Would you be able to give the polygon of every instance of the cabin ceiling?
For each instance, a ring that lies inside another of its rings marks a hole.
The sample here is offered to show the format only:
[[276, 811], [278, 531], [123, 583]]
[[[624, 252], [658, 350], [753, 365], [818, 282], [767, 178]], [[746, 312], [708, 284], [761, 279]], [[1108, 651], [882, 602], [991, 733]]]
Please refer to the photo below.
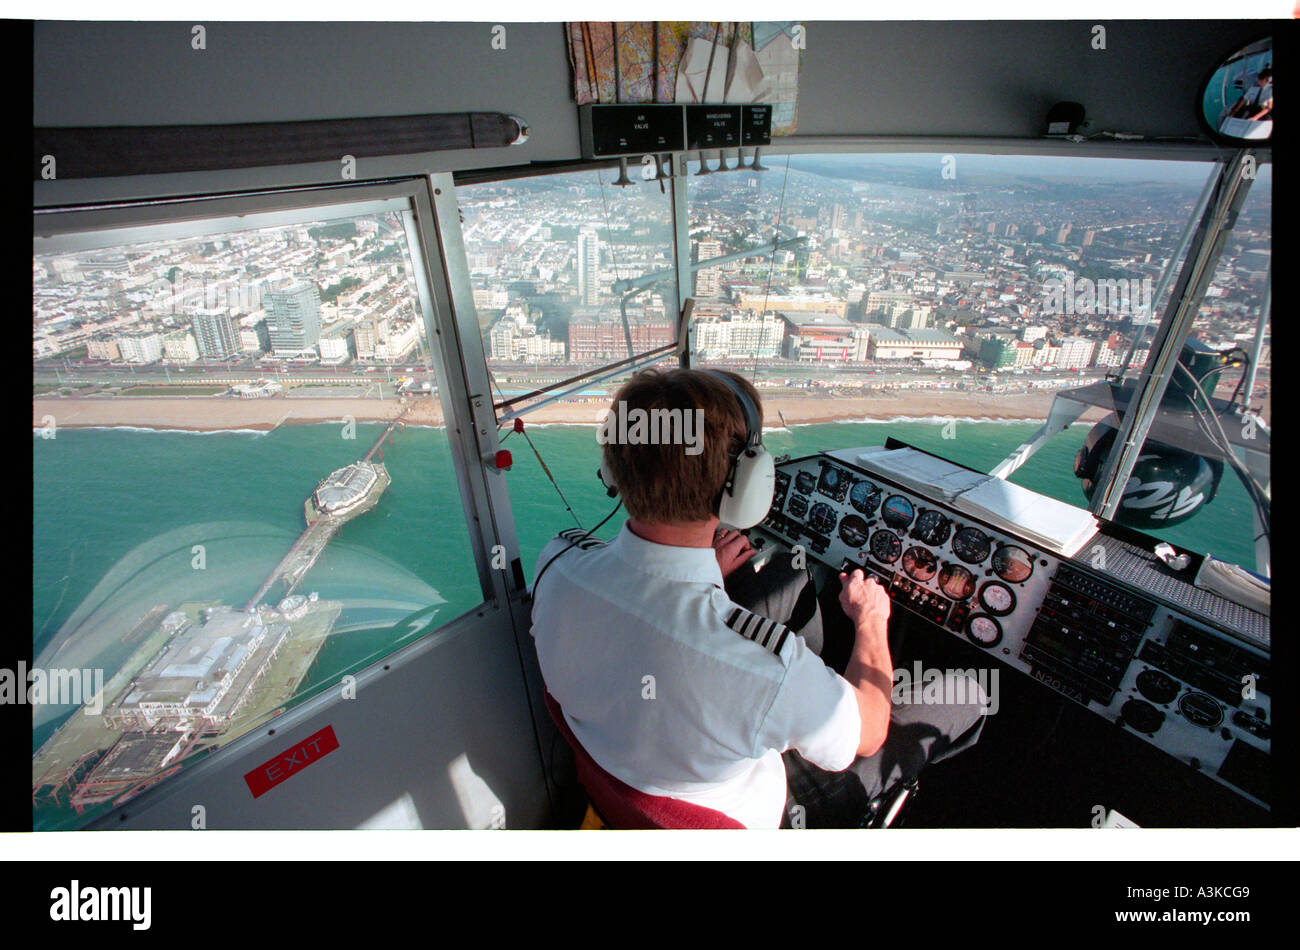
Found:
[[[205, 51], [190, 48], [191, 23], [46, 21], [35, 23], [34, 123], [38, 126], [197, 124], [283, 121], [480, 110], [514, 113], [528, 120], [532, 138], [523, 146], [376, 160], [368, 172], [387, 174], [579, 159], [578, 127], [561, 23], [507, 24], [506, 50], [491, 49], [491, 23], [209, 23]], [[1200, 136], [1193, 103], [1200, 83], [1221, 56], [1270, 29], [1268, 21], [1105, 21], [1107, 49], [1092, 49], [1092, 21], [809, 22], [801, 72], [797, 135], [1038, 137], [1049, 105], [1066, 99], [1083, 103], [1092, 123], [1087, 131], [1116, 131], [1154, 137]], [[241, 183], [271, 184], [282, 176], [242, 176]]]

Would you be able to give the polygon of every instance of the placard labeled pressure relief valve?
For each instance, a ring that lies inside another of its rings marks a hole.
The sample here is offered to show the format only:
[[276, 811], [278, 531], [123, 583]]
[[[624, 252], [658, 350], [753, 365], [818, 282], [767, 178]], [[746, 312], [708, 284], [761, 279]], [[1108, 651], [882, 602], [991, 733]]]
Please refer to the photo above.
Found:
[[590, 104], [579, 107], [579, 121], [582, 150], [585, 158], [607, 158], [683, 151], [685, 147], [685, 131], [684, 110], [681, 105], [648, 104], [628, 105], [606, 105]]
[[771, 144], [772, 106], [766, 104], [742, 105], [742, 142], [742, 146], [763, 146]]

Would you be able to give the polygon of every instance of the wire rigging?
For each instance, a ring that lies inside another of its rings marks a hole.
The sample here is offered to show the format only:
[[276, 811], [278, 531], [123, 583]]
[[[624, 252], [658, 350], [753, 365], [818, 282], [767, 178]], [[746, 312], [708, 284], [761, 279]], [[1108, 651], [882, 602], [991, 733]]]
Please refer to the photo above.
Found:
[[516, 428], [525, 438], [537, 459], [542, 469], [555, 488], [567, 511], [573, 519], [578, 528], [582, 530], [582, 525], [550, 470], [525, 429], [521, 426]]
[[[778, 206], [778, 211], [776, 221], [773, 228], [773, 245], [769, 260], [769, 267], [765, 281], [764, 292], [764, 301], [762, 311], [759, 315], [760, 321], [767, 312], [775, 256], [780, 238], [780, 227], [783, 220], [783, 212], [784, 200], [790, 167], [790, 156], [787, 154]], [[757, 361], [755, 361], [752, 372], [751, 382], [756, 381], [757, 369]]]
[[[1196, 415], [1203, 434], [1221, 453], [1242, 481], [1258, 513], [1264, 537], [1270, 537], [1270, 503], [1266, 493], [1252, 474], [1235, 454], [1230, 441], [1209, 398], [1197, 378], [1180, 362], [1175, 365], [1186, 375], [1208, 408], [1208, 414], [1197, 405], [1194, 399], [1190, 400], [1190, 404]], [[1218, 433], [1210, 431], [1210, 420]]]

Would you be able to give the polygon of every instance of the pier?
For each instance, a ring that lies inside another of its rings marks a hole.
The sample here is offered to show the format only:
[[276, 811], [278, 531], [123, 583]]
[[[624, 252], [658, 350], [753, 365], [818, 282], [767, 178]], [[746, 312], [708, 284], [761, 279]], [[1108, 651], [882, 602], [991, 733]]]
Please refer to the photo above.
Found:
[[409, 404], [388, 425], [366, 454], [353, 467], [367, 467], [373, 470], [374, 480], [357, 500], [338, 513], [320, 509], [316, 503], [316, 491], [304, 503], [304, 514], [307, 526], [245, 606], [245, 611], [254, 609], [278, 582], [284, 587], [279, 597], [289, 596], [305, 574], [317, 560], [339, 528], [349, 520], [373, 508], [391, 481], [382, 462], [371, 462], [377, 452], [382, 459], [382, 445], [401, 424], [410, 409]]

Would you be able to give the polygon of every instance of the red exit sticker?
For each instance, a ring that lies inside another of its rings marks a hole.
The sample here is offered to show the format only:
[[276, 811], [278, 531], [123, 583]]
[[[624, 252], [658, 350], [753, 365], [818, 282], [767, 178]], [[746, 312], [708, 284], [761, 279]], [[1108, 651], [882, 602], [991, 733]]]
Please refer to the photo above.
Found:
[[340, 747], [332, 726], [327, 726], [294, 746], [247, 773], [244, 777], [254, 798], [259, 797], [294, 774]]

